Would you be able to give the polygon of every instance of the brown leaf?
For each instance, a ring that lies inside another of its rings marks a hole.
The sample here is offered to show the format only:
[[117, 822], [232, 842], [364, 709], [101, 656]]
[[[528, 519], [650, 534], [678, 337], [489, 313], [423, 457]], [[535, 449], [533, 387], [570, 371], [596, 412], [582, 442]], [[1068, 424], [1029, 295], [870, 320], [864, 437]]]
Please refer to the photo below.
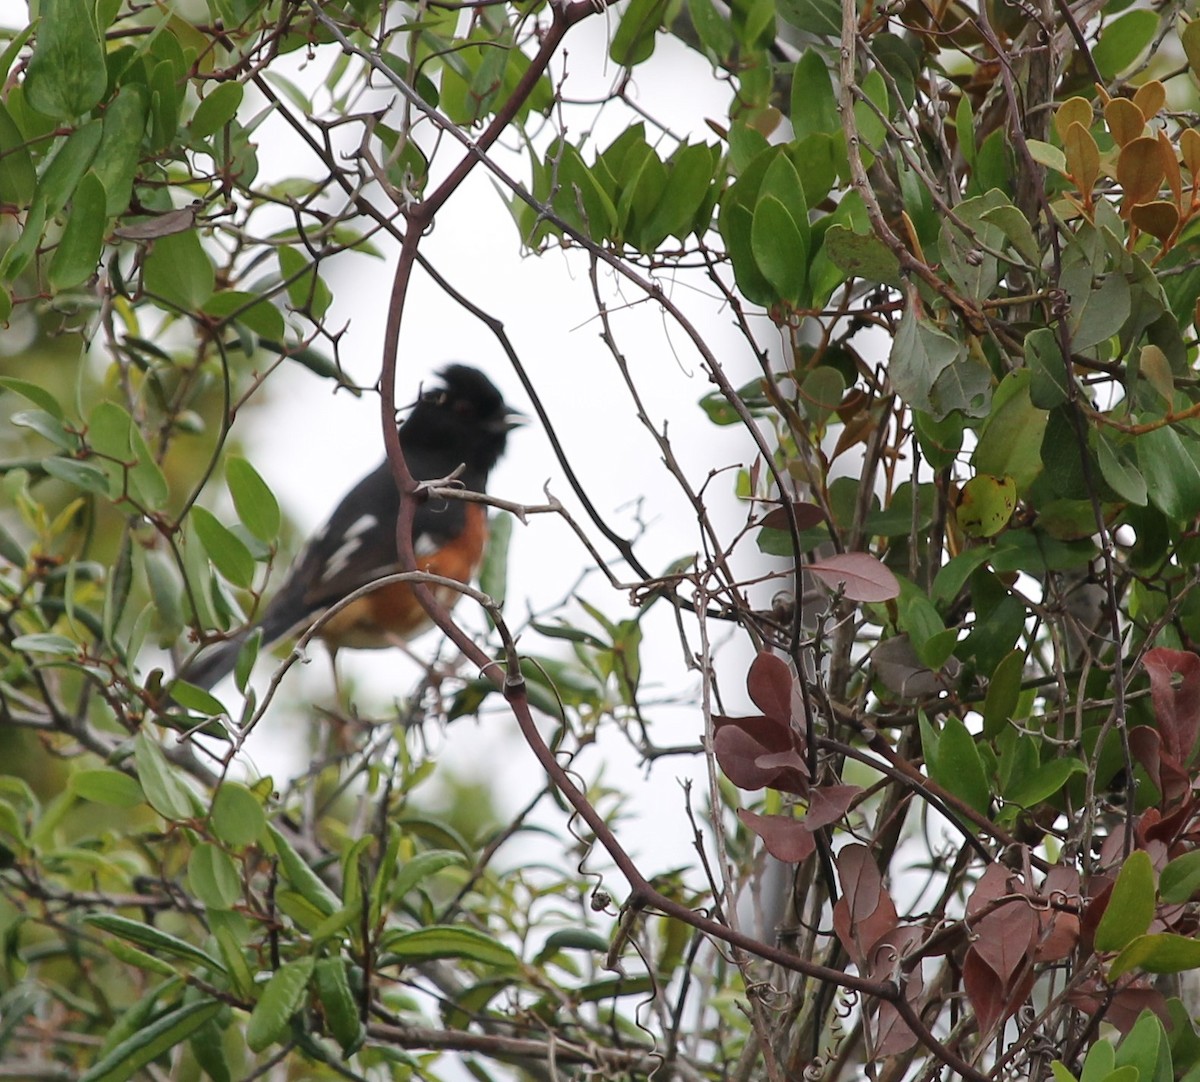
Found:
[[1106, 124], [1115, 142], [1122, 147], [1137, 138], [1141, 137], [1145, 128], [1146, 119], [1134, 102], [1124, 98], [1114, 98], [1105, 105], [1104, 112]]
[[791, 517], [794, 516], [797, 530], [805, 530], [821, 525], [825, 522], [824, 512], [818, 505], [808, 502], [799, 501], [791, 503], [790, 507], [775, 507], [764, 516], [759, 525], [766, 528], [788, 530]]
[[805, 564], [805, 570], [811, 573], [832, 589], [841, 589], [849, 600], [866, 603], [876, 603], [899, 597], [900, 588], [894, 574], [877, 558], [866, 553], [848, 553], [834, 555]]
[[[751, 791], [766, 787], [803, 795], [807, 790], [807, 766], [796, 752], [790, 733], [766, 719], [732, 719], [717, 729], [714, 738], [714, 753], [722, 771], [736, 787]], [[760, 761], [777, 753], [788, 753], [787, 765], [762, 766]]]
[[790, 724], [791, 718], [792, 690], [793, 678], [790, 666], [782, 658], [767, 652], [762, 652], [756, 656], [750, 667], [747, 679], [747, 687], [751, 700], [766, 716], [783, 724]]
[[1132, 100], [1147, 121], [1151, 120], [1164, 106], [1166, 102], [1166, 92], [1164, 84], [1155, 78], [1145, 83], [1137, 89]]
[[737, 814], [742, 823], [762, 839], [768, 852], [777, 859], [786, 863], [800, 863], [815, 851], [815, 838], [803, 822], [790, 816], [778, 815], [761, 815], [745, 809], [738, 809]]
[[830, 785], [811, 789], [808, 812], [805, 818], [806, 824], [810, 830], [815, 830], [839, 820], [846, 814], [853, 802], [863, 790], [859, 786], [847, 785]]
[[871, 956], [871, 949], [885, 937], [891, 935], [899, 925], [897, 912], [869, 849], [864, 845], [853, 843], [841, 849], [836, 859], [843, 893], [834, 908], [834, 928], [845, 948], [860, 968], [864, 968]]
[[988, 1034], [1005, 1015], [1006, 1003], [1003, 986], [994, 972], [972, 947], [966, 952], [962, 969], [962, 977], [964, 989], [976, 1016], [980, 1034]]
[[149, 240], [186, 231], [194, 227], [198, 210], [201, 205], [198, 201], [190, 206], [176, 209], [114, 230], [114, 235], [124, 240]]
[[1085, 130], [1091, 127], [1093, 119], [1093, 111], [1091, 103], [1082, 97], [1073, 97], [1064, 102], [1055, 113], [1054, 122], [1056, 130], [1060, 138], [1065, 142], [1068, 129], [1072, 123], [1079, 123]]
[[1177, 151], [1164, 131], [1160, 129], [1157, 135], [1166, 180], [1177, 208], [1182, 207], [1182, 174]]
[[1193, 128], [1187, 128], [1180, 135], [1180, 148], [1184, 162], [1192, 176], [1194, 185], [1200, 175], [1200, 132]]
[[1164, 243], [1173, 235], [1180, 218], [1179, 211], [1175, 203], [1165, 200], [1156, 200], [1151, 202], [1137, 204], [1132, 208], [1130, 219], [1137, 228]]
[[1117, 178], [1124, 192], [1123, 211], [1127, 216], [1137, 204], [1151, 201], [1157, 196], [1164, 177], [1164, 170], [1157, 139], [1149, 137], [1140, 137], [1123, 146], [1117, 159]]
[[1200, 730], [1200, 658], [1192, 653], [1161, 648], [1155, 648], [1147, 652], [1143, 660], [1151, 685], [1151, 696], [1158, 725], [1166, 749], [1180, 764], [1190, 762]]
[[1064, 139], [1064, 148], [1068, 171], [1082, 195], [1089, 197], [1094, 187], [1100, 168], [1099, 153], [1096, 141], [1085, 127], [1077, 122], [1073, 122], [1068, 126]]

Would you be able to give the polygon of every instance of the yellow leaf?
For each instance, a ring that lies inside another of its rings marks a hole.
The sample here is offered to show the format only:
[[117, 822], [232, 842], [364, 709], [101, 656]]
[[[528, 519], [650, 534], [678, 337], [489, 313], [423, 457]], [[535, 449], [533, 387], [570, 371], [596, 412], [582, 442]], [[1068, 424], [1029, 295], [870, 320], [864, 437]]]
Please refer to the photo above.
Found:
[[1106, 124], [1116, 143], [1122, 147], [1142, 135], [1145, 127], [1145, 118], [1139, 108], [1130, 99], [1114, 98], [1103, 108]]

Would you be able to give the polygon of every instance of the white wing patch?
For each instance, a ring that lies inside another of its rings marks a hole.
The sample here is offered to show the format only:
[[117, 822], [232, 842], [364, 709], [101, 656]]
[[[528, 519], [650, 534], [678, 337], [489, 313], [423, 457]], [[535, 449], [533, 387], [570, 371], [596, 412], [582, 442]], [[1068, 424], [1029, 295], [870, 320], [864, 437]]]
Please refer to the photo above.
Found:
[[427, 533], [421, 533], [414, 538], [414, 550], [417, 557], [427, 557], [436, 554], [442, 546], [441, 546], [437, 540]]
[[331, 555], [326, 564], [320, 579], [321, 582], [329, 582], [343, 572], [362, 545], [361, 536], [379, 524], [379, 520], [373, 515], [368, 513], [359, 517], [346, 531], [342, 543]]

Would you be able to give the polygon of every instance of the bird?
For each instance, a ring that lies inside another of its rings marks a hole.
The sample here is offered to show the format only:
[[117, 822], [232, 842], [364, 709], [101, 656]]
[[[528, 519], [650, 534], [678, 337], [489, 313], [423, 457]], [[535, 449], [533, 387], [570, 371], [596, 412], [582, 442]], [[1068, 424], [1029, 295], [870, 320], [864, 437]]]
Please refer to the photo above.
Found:
[[[185, 682], [209, 691], [234, 669], [242, 645], [259, 628], [264, 646], [302, 633], [333, 605], [376, 580], [401, 571], [397, 545], [397, 523], [402, 497], [387, 460], [348, 491], [319, 532], [300, 551], [284, 582], [257, 620], [221, 643], [199, 653], [179, 674]], [[424, 389], [397, 431], [409, 472], [417, 481], [434, 481], [454, 475], [465, 490], [484, 493], [490, 472], [504, 453], [509, 432], [525, 421], [522, 415], [508, 406], [494, 384], [478, 368], [452, 363], [437, 372], [437, 383]], [[488, 530], [484, 504], [426, 496], [415, 510], [412, 527], [417, 569], [468, 584], [482, 563]], [[332, 614], [317, 632], [333, 656], [340, 648], [375, 649], [404, 644], [433, 625], [407, 583], [392, 583], [364, 594]], [[434, 597], [449, 609], [460, 594], [450, 587], [433, 587]]]

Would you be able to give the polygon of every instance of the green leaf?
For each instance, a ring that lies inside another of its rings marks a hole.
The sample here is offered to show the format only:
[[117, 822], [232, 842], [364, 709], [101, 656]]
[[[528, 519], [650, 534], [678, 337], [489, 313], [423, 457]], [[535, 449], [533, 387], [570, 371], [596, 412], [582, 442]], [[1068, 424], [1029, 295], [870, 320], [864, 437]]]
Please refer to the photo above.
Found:
[[251, 533], [260, 540], [269, 544], [277, 539], [281, 523], [281, 517], [278, 504], [272, 492], [252, 465], [243, 458], [231, 456], [226, 461], [226, 479], [235, 507], [242, 522]]
[[273, 847], [280, 860], [284, 876], [304, 900], [314, 907], [325, 918], [341, 909], [340, 899], [316, 874], [279, 831], [268, 823], [267, 830]]
[[76, 656], [80, 651], [80, 645], [73, 640], [65, 636], [53, 633], [32, 633], [15, 637], [11, 644], [13, 649], [24, 652], [48, 654], [60, 656]]
[[148, 101], [145, 89], [137, 84], [122, 86], [105, 111], [102, 137], [91, 168], [103, 184], [106, 194], [106, 215], [110, 218], [124, 213], [130, 205], [134, 179], [139, 162], [147, 115]]
[[215, 287], [215, 272], [211, 261], [203, 249], [198, 233], [193, 229], [157, 238], [146, 258], [144, 278], [147, 290], [167, 303], [184, 311], [201, 311], [212, 295]]
[[469, 927], [435, 925], [419, 929], [384, 934], [380, 947], [402, 962], [413, 962], [444, 958], [453, 958], [474, 961], [493, 968], [511, 970], [519, 968], [519, 960], [510, 949], [484, 933]]
[[139, 780], [148, 802], [158, 813], [169, 820], [182, 821], [193, 818], [196, 811], [191, 793], [179, 778], [159, 747], [143, 732], [134, 737], [134, 759]]
[[735, 46], [735, 39], [729, 20], [708, 0], [687, 0], [687, 9], [702, 45], [714, 57], [719, 60], [727, 58], [732, 52]]
[[1189, 521], [1200, 514], [1200, 470], [1195, 459], [1184, 446], [1179, 436], [1172, 428], [1165, 426], [1138, 436], [1134, 444], [1139, 469], [1147, 485], [1149, 502], [1171, 520], [1178, 522]]
[[154, 954], [166, 954], [207, 967], [217, 974], [224, 973], [224, 967], [217, 959], [184, 940], [139, 921], [110, 913], [88, 914], [84, 919], [86, 924], [147, 950]]
[[33, 198], [37, 182], [37, 176], [25, 138], [2, 103], [0, 103], [0, 202], [12, 204], [19, 208], [27, 207]]
[[1160, 877], [1159, 890], [1162, 900], [1170, 904], [1183, 904], [1191, 900], [1196, 893], [1200, 891], [1200, 851], [1193, 851], [1171, 860], [1163, 869]]
[[391, 885], [390, 896], [398, 901], [406, 897], [410, 891], [446, 867], [463, 865], [465, 861], [462, 855], [451, 850], [431, 850], [419, 854], [407, 861], [399, 868]]
[[106, 89], [108, 80], [104, 48], [95, 20], [93, 5], [83, 0], [41, 0], [34, 49], [27, 68], [24, 89], [29, 106], [38, 112], [57, 120], [69, 120], [86, 112], [99, 102]]
[[1006, 527], [1016, 507], [1018, 496], [1016, 482], [1010, 476], [998, 477], [984, 473], [977, 473], [962, 488], [955, 514], [960, 527], [968, 537], [979, 538], [993, 537]]
[[983, 712], [984, 725], [983, 730], [985, 737], [991, 738], [997, 736], [1009, 723], [1016, 708], [1020, 693], [1020, 687], [1024, 671], [1025, 655], [1023, 650], [1015, 649], [1005, 656], [990, 677]]
[[249, 789], [237, 782], [225, 781], [220, 785], [213, 802], [211, 818], [214, 835], [230, 847], [239, 848], [258, 842], [265, 837], [267, 824], [264, 810], [260, 801]]
[[1107, 23], [1091, 53], [1098, 69], [1105, 79], [1113, 79], [1132, 66], [1149, 45], [1158, 29], [1159, 19], [1157, 14], [1150, 10], [1132, 10]]
[[937, 772], [930, 766], [930, 775], [935, 782], [982, 814], [987, 814], [991, 797], [990, 789], [975, 740], [958, 717], [949, 716], [937, 742]]
[[68, 783], [68, 790], [78, 798], [109, 807], [124, 809], [132, 808], [144, 802], [145, 798], [141, 786], [135, 778], [113, 768], [95, 768], [77, 771], [71, 774]]
[[937, 421], [943, 418], [954, 408], [939, 406], [934, 399], [934, 387], [938, 378], [947, 368], [961, 359], [966, 354], [961, 344], [938, 328], [917, 316], [916, 305], [908, 304], [902, 317], [890, 352], [888, 370], [889, 377], [897, 392], [913, 408], [931, 414]]
[[841, 122], [831, 76], [824, 57], [820, 51], [809, 48], [797, 62], [792, 79], [790, 116], [795, 141], [801, 141], [806, 135], [817, 133], [841, 135]]
[[1024, 348], [1026, 365], [1032, 374], [1030, 378], [1029, 395], [1033, 405], [1044, 410], [1053, 409], [1067, 401], [1069, 392], [1067, 373], [1057, 335], [1051, 329], [1042, 327], [1032, 331], [1025, 337]]
[[239, 291], [228, 290], [215, 293], [204, 303], [203, 310], [205, 314], [221, 320], [232, 318], [247, 327], [257, 335], [275, 342], [282, 340], [286, 334], [286, 326], [283, 316], [274, 303], [254, 293]]
[[208, 909], [231, 909], [241, 897], [241, 879], [235, 863], [223, 849], [209, 842], [201, 842], [193, 849], [188, 861], [188, 883], [193, 894]]
[[192, 507], [191, 518], [196, 534], [213, 564], [226, 580], [247, 590], [252, 585], [255, 565], [254, 557], [244, 543], [233, 533], [218, 521], [214, 515], [203, 507]]
[[308, 257], [290, 246], [281, 246], [277, 253], [282, 274], [287, 284], [286, 288], [290, 302], [298, 310], [315, 319], [322, 319], [332, 300], [332, 295], [317, 271], [317, 264], [309, 261]]
[[795, 304], [799, 302], [807, 274], [807, 255], [802, 237], [795, 220], [780, 201], [773, 196], [767, 195], [757, 203], [753, 215], [751, 241], [755, 260], [760, 271], [781, 299]]
[[351, 991], [346, 972], [346, 966], [340, 957], [326, 957], [317, 961], [315, 968], [315, 983], [328, 1029], [346, 1056], [350, 1055], [362, 1044], [365, 1034], [357, 1003]]
[[866, 280], [899, 287], [901, 283], [899, 263], [894, 253], [872, 233], [861, 234], [840, 223], [834, 223], [825, 231], [823, 248], [829, 259], [846, 274]]
[[253, 1010], [246, 1028], [246, 1043], [252, 1052], [261, 1052], [282, 1039], [289, 1029], [290, 1020], [303, 1002], [308, 983], [313, 974], [315, 962], [312, 957], [305, 957], [284, 964], [272, 975]]
[[34, 404], [60, 422], [64, 420], [64, 412], [56, 397], [50, 391], [38, 384], [15, 377], [0, 377], [0, 388], [22, 396]]
[[841, 4], [836, 0], [780, 0], [778, 7], [779, 16], [797, 29], [818, 35], [830, 37], [839, 37], [841, 32]]
[[1086, 773], [1087, 769], [1083, 763], [1075, 759], [1057, 758], [1041, 764], [1031, 772], [1013, 780], [1012, 784], [1002, 793], [1005, 801], [1022, 808], [1031, 809], [1057, 794], [1071, 777], [1077, 774]]
[[1115, 1062], [1118, 1068], [1130, 1067], [1135, 1068], [1139, 1082], [1172, 1082], [1175, 1076], [1172, 1068], [1170, 1046], [1161, 1021], [1153, 1011], [1144, 1009], [1137, 1021], [1124, 1037], [1116, 1051]]
[[1031, 399], [1031, 373], [1027, 368], [1006, 375], [997, 388], [971, 460], [976, 472], [998, 477], [1010, 476], [1016, 483], [1019, 495], [1025, 493], [1043, 470], [1041, 450], [1042, 438], [1048, 422], [1047, 412], [1036, 407]]
[[72, 485], [83, 491], [106, 496], [110, 493], [109, 480], [106, 472], [93, 464], [68, 458], [51, 457], [42, 460], [42, 467], [48, 475]]
[[74, 288], [95, 273], [101, 254], [107, 222], [106, 204], [107, 198], [103, 185], [94, 172], [90, 171], [83, 176], [75, 190], [66, 226], [52, 257], [48, 271], [48, 280], [55, 292]]
[[44, 170], [39, 186], [38, 194], [47, 218], [56, 218], [72, 197], [80, 181], [90, 167], [102, 138], [102, 124], [98, 121], [89, 121], [79, 127], [66, 138]]
[[178, 678], [171, 684], [171, 697], [180, 706], [187, 710], [213, 717], [228, 713], [224, 705], [210, 691]]
[[1144, 850], [1136, 850], [1127, 858], [1118, 875], [1105, 910], [1096, 929], [1094, 942], [1096, 950], [1101, 952], [1120, 951], [1138, 937], [1145, 934], [1153, 919], [1155, 910], [1155, 891], [1154, 872], [1150, 857]]
[[1200, 968], [1200, 940], [1171, 933], [1140, 935], [1123, 948], [1108, 969], [1108, 980], [1113, 981], [1133, 970], [1159, 974], [1176, 973]]
[[221, 1001], [202, 999], [184, 1005], [163, 1015], [122, 1042], [107, 1055], [79, 1077], [79, 1082], [124, 1082], [152, 1062], [187, 1039], [216, 1016], [225, 1007]]
[[189, 126], [194, 139], [203, 139], [215, 133], [235, 117], [244, 95], [244, 87], [238, 82], [224, 82], [215, 87], [198, 105]]
[[1114, 439], [1102, 426], [1096, 430], [1098, 461], [1101, 474], [1105, 481], [1120, 498], [1138, 506], [1146, 506], [1148, 499], [1148, 488], [1145, 480], [1137, 468], [1127, 459]]

